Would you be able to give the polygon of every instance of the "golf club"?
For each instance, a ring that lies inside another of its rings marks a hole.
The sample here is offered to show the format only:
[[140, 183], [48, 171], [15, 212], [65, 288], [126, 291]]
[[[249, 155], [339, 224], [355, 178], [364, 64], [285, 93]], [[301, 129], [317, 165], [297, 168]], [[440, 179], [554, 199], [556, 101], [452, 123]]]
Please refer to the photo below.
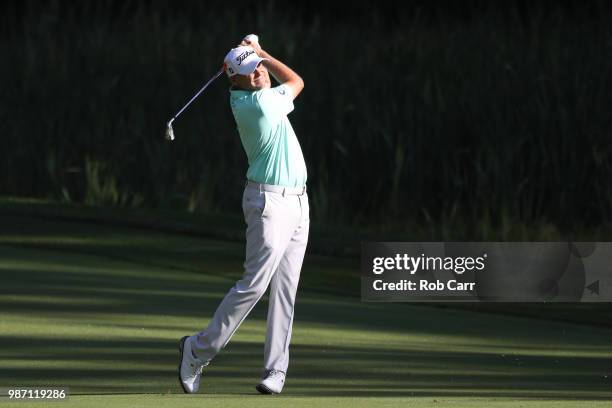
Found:
[[[165, 134], [165, 138], [170, 141], [173, 141], [175, 138], [173, 129], [172, 124], [175, 119], [200, 95], [210, 84], [224, 72], [224, 66], [193, 96], [168, 122]], [[244, 40], [249, 40], [258, 44], [259, 38], [256, 34], [250, 34], [246, 36], [245, 35]]]
[[173, 141], [175, 138], [172, 126], [172, 122], [197, 98], [211, 83], [223, 73], [223, 67], [217, 72], [216, 72], [212, 78], [185, 104], [167, 123], [167, 126], [165, 134], [165, 138], [170, 141]]

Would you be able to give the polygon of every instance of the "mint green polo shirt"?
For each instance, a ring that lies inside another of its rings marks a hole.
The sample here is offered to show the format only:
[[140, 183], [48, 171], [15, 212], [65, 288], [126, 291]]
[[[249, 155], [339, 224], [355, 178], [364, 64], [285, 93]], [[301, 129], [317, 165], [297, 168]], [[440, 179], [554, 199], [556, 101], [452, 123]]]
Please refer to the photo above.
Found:
[[305, 162], [299, 142], [287, 116], [294, 108], [292, 90], [288, 85], [281, 85], [274, 88], [267, 88], [256, 91], [230, 90], [230, 103], [242, 143], [248, 159], [247, 179], [256, 182], [287, 187], [300, 187], [306, 185], [307, 175]]

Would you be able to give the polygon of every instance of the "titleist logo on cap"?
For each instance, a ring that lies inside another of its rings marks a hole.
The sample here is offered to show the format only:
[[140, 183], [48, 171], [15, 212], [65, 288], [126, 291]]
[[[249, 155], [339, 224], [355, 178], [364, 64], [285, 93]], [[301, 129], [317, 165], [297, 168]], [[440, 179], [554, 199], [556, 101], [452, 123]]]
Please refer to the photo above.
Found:
[[265, 59], [258, 56], [256, 51], [251, 46], [240, 46], [230, 50], [224, 59], [224, 69], [228, 76], [238, 75], [249, 75], [256, 69], [259, 63]]
[[236, 57], [236, 60], [239, 66], [249, 55], [256, 53], [254, 52], [256, 51], [245, 51], [245, 52], [241, 54]]

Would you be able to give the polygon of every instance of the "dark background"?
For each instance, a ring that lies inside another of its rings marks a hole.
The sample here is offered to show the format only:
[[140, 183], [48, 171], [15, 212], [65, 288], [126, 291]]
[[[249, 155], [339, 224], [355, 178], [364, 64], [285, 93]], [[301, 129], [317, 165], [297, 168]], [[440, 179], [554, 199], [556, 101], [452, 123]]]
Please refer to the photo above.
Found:
[[238, 211], [247, 164], [227, 102], [227, 80], [222, 76], [175, 123], [176, 142], [163, 141], [165, 123], [219, 67], [226, 52], [248, 33], [257, 33], [264, 48], [296, 70], [307, 84], [290, 117], [307, 160], [313, 220], [323, 223], [355, 224], [378, 230], [414, 230], [431, 239], [605, 239], [612, 216], [611, 160], [612, 52], [611, 7], [605, 2], [510, 1], [500, 4], [483, 1], [443, 2], [409, 1], [331, 3], [327, 2], [128, 1], [68, 2], [3, 2], [0, 19], [1, 91], [0, 127], [4, 142], [0, 154], [0, 195], [43, 198], [94, 205], [213, 212]]
[[[93, 405], [107, 403], [100, 394], [121, 393], [115, 404], [149, 397], [152, 402], [179, 392], [175, 371], [177, 339], [204, 324], [230, 285], [243, 274], [244, 230], [240, 202], [247, 165], [229, 107], [227, 78], [220, 78], [175, 123], [176, 143], [163, 140], [166, 122], [220, 66], [225, 53], [247, 33], [258, 33], [263, 47], [298, 71], [307, 85], [290, 117], [301, 143], [308, 166], [312, 224], [296, 310], [289, 394], [308, 398], [337, 397], [362, 397], [431, 398], [414, 404], [480, 403], [521, 397], [520, 405], [553, 403], [568, 406], [610, 397], [610, 303], [551, 303], [548, 291], [539, 303], [439, 303], [433, 304], [359, 303], [359, 241], [610, 241], [612, 212], [611, 119], [612, 28], [609, 2], [477, 1], [450, 2], [408, 1], [349, 2], [123, 1], [94, 1], [9, 1], [0, 4], [0, 257], [2, 328], [0, 377], [14, 384], [70, 386], [74, 396]], [[259, 373], [265, 305], [263, 301], [205, 376], [202, 393], [247, 397]]]

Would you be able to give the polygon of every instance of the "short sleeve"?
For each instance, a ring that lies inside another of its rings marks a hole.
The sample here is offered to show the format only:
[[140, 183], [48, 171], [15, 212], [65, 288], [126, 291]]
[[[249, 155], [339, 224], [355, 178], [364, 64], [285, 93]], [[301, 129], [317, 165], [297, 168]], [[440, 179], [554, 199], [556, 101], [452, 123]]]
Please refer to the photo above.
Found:
[[259, 103], [265, 116], [271, 119], [277, 119], [285, 116], [292, 112], [294, 108], [292, 91], [290, 87], [286, 85], [281, 85], [276, 87], [262, 90], [259, 99]]

